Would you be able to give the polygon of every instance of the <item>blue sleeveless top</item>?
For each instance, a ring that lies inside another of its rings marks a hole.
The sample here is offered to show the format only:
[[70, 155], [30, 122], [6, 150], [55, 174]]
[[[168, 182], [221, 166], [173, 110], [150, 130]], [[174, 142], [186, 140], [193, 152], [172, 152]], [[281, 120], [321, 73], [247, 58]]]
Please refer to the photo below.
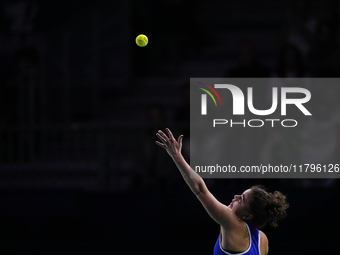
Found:
[[241, 255], [260, 255], [259, 240], [260, 239], [259, 234], [259, 230], [250, 226], [246, 223], [247, 225], [250, 237], [250, 245], [246, 251], [239, 253], [230, 253], [222, 249], [220, 239], [221, 234], [220, 233], [214, 247], [214, 251], [213, 254], [216, 255], [232, 255], [230, 254], [236, 255], [234, 254]]

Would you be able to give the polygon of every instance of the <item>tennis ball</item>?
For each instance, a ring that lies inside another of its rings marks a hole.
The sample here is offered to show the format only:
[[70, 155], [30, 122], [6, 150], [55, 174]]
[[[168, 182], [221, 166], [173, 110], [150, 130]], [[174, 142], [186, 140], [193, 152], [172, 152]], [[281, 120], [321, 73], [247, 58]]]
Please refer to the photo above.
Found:
[[141, 34], [137, 36], [136, 39], [136, 44], [141, 47], [145, 47], [148, 43], [148, 39], [147, 36], [146, 36], [142, 34]]

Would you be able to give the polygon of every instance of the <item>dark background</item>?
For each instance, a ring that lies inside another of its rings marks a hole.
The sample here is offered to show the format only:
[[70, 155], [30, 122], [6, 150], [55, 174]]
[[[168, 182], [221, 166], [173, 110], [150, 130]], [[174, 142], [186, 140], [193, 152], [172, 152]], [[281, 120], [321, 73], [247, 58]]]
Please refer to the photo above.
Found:
[[[340, 1], [277, 1], [227, 1], [151, 0], [129, 1], [1, 1], [0, 30], [1, 79], [0, 104], [0, 246], [2, 254], [181, 254], [211, 254], [220, 228], [210, 218], [186, 185], [166, 152], [154, 144], [157, 129], [171, 128], [176, 136], [184, 133], [183, 155], [189, 157], [189, 77], [340, 77], [339, 21]], [[254, 184], [261, 183], [266, 185], [270, 191], [279, 190], [286, 194], [291, 207], [278, 229], [264, 228], [270, 242], [270, 254], [326, 254], [337, 249], [337, 230], [340, 224], [338, 214], [340, 193], [338, 179], [309, 180], [301, 179], [260, 180], [242, 179], [235, 180], [209, 179], [207, 185], [218, 199], [228, 204], [235, 194], [239, 194]], [[339, 164], [339, 126], [326, 138], [336, 142], [327, 156]], [[136, 46], [135, 39], [139, 33], [149, 37], [149, 44], [143, 48]], [[286, 141], [287, 147], [276, 150], [275, 157], [283, 157], [281, 153], [294, 147], [294, 136]], [[339, 94], [338, 90], [330, 91], [323, 90], [325, 103]], [[256, 157], [256, 152], [248, 150], [244, 157]], [[238, 158], [247, 144], [246, 139], [238, 151]], [[326, 120], [338, 116], [335, 110]], [[324, 117], [326, 113], [320, 110], [318, 116]], [[265, 142], [265, 133], [258, 146]]]

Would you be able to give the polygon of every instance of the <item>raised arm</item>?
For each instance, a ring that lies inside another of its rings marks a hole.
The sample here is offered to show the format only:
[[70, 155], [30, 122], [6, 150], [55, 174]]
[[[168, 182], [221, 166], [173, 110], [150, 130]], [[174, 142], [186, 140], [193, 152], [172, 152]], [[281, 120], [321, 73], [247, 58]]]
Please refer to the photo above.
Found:
[[157, 141], [156, 140], [156, 144], [165, 149], [171, 157], [179, 170], [185, 181], [188, 185], [192, 191], [197, 197], [204, 207], [210, 216], [218, 223], [222, 226], [226, 228], [231, 228], [237, 224], [237, 218], [230, 208], [223, 204], [218, 201], [210, 192], [206, 186], [204, 181], [189, 165], [182, 156], [181, 152], [183, 136], [182, 134], [176, 141], [173, 136], [173, 135], [169, 129], [166, 129], [167, 135], [163, 132], [159, 130], [156, 135], [161, 142]]
[[205, 184], [203, 180], [189, 165], [185, 160], [181, 153], [182, 145], [183, 135], [180, 135], [177, 141], [174, 139], [173, 135], [169, 129], [166, 129], [168, 135], [159, 130], [156, 135], [160, 140], [162, 142], [156, 141], [156, 144], [165, 149], [171, 157], [179, 170], [185, 181], [194, 194], [197, 195], [204, 190]]

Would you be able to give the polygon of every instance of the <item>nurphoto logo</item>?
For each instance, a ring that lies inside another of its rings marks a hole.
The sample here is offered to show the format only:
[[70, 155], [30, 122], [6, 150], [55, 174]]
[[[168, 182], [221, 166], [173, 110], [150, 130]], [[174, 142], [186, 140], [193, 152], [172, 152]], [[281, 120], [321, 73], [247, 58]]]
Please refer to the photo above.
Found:
[[[218, 98], [221, 107], [223, 106], [221, 98], [216, 89], [220, 89], [220, 91], [227, 89], [232, 94], [232, 115], [245, 115], [245, 96], [242, 90], [238, 86], [230, 84], [214, 84], [214, 87], [201, 82], [197, 82], [208, 88], [197, 87], [206, 93], [201, 94], [201, 115], [207, 115], [207, 104], [207, 94], [210, 96], [216, 107], [217, 103], [214, 95]], [[311, 112], [303, 105], [311, 100], [311, 94], [308, 89], [299, 87], [280, 87], [280, 116], [287, 116], [287, 105], [293, 105], [299, 109], [305, 116], [312, 116]], [[283, 127], [295, 127], [299, 123], [294, 119], [256, 119], [244, 120], [240, 122], [236, 122], [228, 119], [219, 118], [217, 119], [213, 119], [213, 128], [217, 125], [224, 125], [229, 123], [231, 127], [237, 125], [241, 125], [251, 127], [260, 127], [264, 126], [265, 122], [270, 122], [272, 127], [274, 127], [274, 123], [279, 121]], [[265, 116], [273, 114], [278, 108], [279, 89], [276, 87], [272, 87], [271, 96], [271, 107], [268, 109], [256, 109], [254, 105], [253, 87], [247, 87], [247, 106], [249, 111], [253, 114], [259, 116]], [[293, 93], [296, 95], [302, 95], [298, 98], [290, 98], [289, 95]], [[224, 108], [230, 111], [230, 105]]]

